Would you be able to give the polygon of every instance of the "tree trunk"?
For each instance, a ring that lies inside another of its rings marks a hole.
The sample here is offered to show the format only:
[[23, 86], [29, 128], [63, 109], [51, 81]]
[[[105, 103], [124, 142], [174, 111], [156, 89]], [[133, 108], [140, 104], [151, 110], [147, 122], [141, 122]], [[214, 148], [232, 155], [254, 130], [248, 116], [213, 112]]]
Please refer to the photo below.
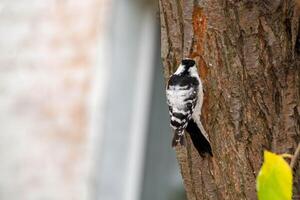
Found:
[[[162, 56], [166, 80], [173, 73], [183, 57], [194, 57], [198, 64], [199, 73], [203, 81], [205, 89], [205, 98], [202, 110], [202, 120], [212, 143], [213, 157], [200, 158], [188, 137], [187, 139], [187, 148], [179, 147], [176, 151], [187, 194], [189, 200], [196, 200], [208, 199], [213, 200], [226, 199], [231, 200], [256, 199], [256, 177], [263, 161], [263, 150], [267, 149], [277, 153], [293, 153], [300, 139], [300, 56], [299, 17], [295, 2], [287, 0], [193, 0], [160, 0]], [[294, 199], [299, 199], [299, 185], [294, 188]], [[295, 186], [299, 181], [299, 170], [296, 171]]]

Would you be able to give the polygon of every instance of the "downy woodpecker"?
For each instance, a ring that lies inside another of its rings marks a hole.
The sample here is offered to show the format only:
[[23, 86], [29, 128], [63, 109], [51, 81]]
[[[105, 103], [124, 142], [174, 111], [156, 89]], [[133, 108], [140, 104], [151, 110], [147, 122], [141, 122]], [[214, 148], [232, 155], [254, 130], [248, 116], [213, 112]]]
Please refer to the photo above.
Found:
[[203, 88], [201, 80], [198, 73], [195, 61], [192, 59], [187, 58], [182, 60], [181, 63], [176, 71], [170, 78], [167, 85], [166, 91], [167, 99], [167, 103], [169, 107], [169, 111], [171, 123], [171, 126], [174, 130], [174, 136], [172, 142], [172, 147], [179, 145], [186, 145], [184, 133], [185, 129], [189, 133], [193, 143], [198, 152], [202, 157], [206, 153], [212, 156], [212, 152], [210, 142], [208, 136], [203, 127], [200, 119], [201, 111], [203, 100]]

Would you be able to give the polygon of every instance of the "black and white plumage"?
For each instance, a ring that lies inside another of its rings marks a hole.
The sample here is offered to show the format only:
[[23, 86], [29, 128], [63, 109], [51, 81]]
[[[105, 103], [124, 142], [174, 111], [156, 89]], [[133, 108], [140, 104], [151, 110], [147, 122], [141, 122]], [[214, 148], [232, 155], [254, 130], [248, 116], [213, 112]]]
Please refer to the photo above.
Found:
[[200, 117], [203, 100], [203, 89], [201, 80], [198, 73], [195, 61], [192, 59], [183, 59], [180, 65], [174, 74], [170, 78], [167, 85], [166, 92], [167, 97], [167, 101], [169, 108], [169, 112], [171, 120], [171, 126], [174, 130], [174, 136], [172, 142], [172, 147], [179, 145], [186, 145], [184, 134], [185, 129], [190, 135], [192, 140], [195, 147], [202, 157], [205, 153], [212, 155], [212, 152], [208, 136], [204, 129], [200, 120]]

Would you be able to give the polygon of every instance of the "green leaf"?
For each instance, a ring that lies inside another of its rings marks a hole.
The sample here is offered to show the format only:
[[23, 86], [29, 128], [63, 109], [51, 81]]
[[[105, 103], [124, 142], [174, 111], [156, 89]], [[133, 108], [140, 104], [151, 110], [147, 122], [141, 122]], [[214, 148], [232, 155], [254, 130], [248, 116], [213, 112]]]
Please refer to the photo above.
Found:
[[279, 155], [266, 151], [264, 151], [264, 162], [260, 171], [257, 178], [257, 182], [256, 186], [258, 194], [258, 200], [292, 200], [292, 171], [290, 167], [286, 161]]

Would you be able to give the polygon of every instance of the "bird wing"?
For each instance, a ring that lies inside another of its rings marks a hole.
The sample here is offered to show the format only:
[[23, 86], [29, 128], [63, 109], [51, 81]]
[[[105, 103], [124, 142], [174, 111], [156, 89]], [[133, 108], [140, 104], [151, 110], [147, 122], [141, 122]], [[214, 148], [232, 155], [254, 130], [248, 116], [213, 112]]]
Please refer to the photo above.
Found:
[[197, 91], [194, 87], [190, 87], [177, 85], [175, 86], [168, 86], [167, 91], [167, 102], [169, 107], [169, 111], [171, 119], [171, 126], [176, 130], [181, 130], [185, 129], [187, 125], [189, 120], [191, 119], [197, 100]]

